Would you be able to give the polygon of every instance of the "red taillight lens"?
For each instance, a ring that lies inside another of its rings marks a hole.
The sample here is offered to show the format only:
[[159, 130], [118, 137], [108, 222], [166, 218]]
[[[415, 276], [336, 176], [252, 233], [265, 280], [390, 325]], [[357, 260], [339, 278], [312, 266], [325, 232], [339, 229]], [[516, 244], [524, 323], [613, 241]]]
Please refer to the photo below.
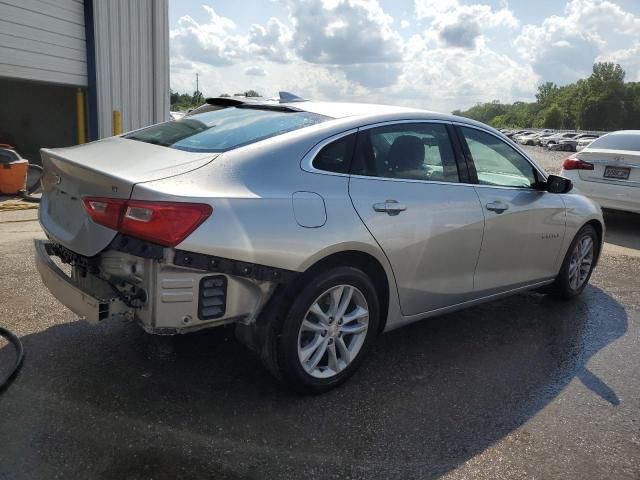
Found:
[[122, 233], [165, 246], [173, 247], [180, 243], [211, 215], [212, 211], [211, 206], [204, 204], [173, 202], [158, 202], [131, 200], [123, 200], [91, 197], [84, 199], [84, 205], [92, 220], [100, 224], [116, 230]]
[[181, 242], [212, 214], [212, 208], [208, 205], [202, 204], [171, 202], [146, 202], [133, 200], [128, 202], [119, 231], [126, 234], [166, 246], [173, 247]]
[[588, 162], [582, 160], [578, 158], [571, 158], [571, 157], [564, 160], [563, 165], [563, 170], [594, 170], [594, 165]]
[[126, 200], [118, 199], [95, 197], [89, 197], [83, 199], [84, 206], [87, 212], [93, 221], [109, 228], [117, 230], [119, 225], [122, 213], [126, 204]]

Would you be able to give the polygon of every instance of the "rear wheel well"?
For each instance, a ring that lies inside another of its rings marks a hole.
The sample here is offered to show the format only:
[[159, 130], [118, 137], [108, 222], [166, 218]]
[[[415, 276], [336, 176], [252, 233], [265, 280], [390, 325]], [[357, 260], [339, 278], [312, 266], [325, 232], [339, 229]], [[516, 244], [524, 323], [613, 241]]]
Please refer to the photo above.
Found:
[[290, 282], [286, 284], [280, 284], [260, 313], [254, 325], [236, 324], [236, 337], [250, 349], [258, 353], [269, 370], [277, 376], [278, 369], [275, 363], [275, 355], [277, 339], [283, 321], [289, 308], [296, 296], [306, 284], [321, 272], [335, 267], [348, 266], [360, 269], [372, 280], [378, 296], [380, 312], [379, 333], [385, 329], [388, 314], [390, 297], [389, 293], [390, 285], [384, 268], [376, 258], [366, 253], [358, 251], [342, 251], [323, 258], [311, 266], [304, 272], [299, 274]]
[[599, 242], [597, 247], [598, 249], [597, 253], [598, 257], [599, 258], [601, 251], [603, 236], [603, 226], [600, 221], [596, 220], [597, 219], [593, 219], [589, 221], [584, 225], [591, 225], [595, 229], [598, 236], [598, 238]]
[[307, 269], [303, 274], [300, 282], [295, 282], [302, 286], [306, 281], [321, 272], [335, 267], [344, 266], [351, 266], [359, 269], [369, 276], [375, 286], [380, 304], [380, 331], [384, 330], [387, 318], [389, 306], [389, 282], [385, 270], [377, 259], [371, 255], [360, 251], [345, 251], [332, 254], [320, 260]]
[[603, 227], [600, 221], [596, 220], [597, 219], [592, 219], [585, 224], [587, 225], [591, 225], [595, 228], [598, 235], [599, 240], [602, 240], [603, 231]]

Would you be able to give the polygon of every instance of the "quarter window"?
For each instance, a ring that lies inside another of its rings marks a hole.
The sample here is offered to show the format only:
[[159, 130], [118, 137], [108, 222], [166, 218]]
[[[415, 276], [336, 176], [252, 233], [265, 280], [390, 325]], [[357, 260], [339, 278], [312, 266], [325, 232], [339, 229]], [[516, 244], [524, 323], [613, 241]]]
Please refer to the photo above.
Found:
[[485, 185], [515, 187], [533, 187], [537, 182], [537, 175], [530, 162], [510, 146], [498, 138], [488, 133], [473, 128], [461, 127], [464, 136], [472, 157], [476, 169], [479, 185]]
[[357, 143], [352, 174], [391, 178], [430, 181], [460, 182], [456, 161], [448, 134], [445, 126], [440, 124], [422, 123], [415, 124], [398, 124], [365, 130], [358, 133]]
[[355, 134], [350, 134], [331, 143], [322, 148], [313, 160], [313, 167], [320, 170], [338, 173], [349, 173], [351, 161], [355, 144]]

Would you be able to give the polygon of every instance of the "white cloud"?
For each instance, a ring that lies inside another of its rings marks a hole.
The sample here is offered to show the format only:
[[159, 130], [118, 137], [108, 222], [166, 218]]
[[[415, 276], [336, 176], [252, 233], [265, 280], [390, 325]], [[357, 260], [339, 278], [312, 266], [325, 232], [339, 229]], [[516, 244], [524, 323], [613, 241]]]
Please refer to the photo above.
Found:
[[286, 63], [291, 60], [290, 46], [292, 34], [289, 28], [276, 18], [270, 18], [265, 26], [254, 24], [249, 28], [248, 39], [247, 39], [249, 51], [254, 55], [270, 61]]
[[170, 32], [172, 56], [187, 58], [191, 60], [214, 65], [229, 65], [238, 60], [245, 42], [243, 38], [232, 33], [236, 28], [235, 23], [230, 19], [217, 15], [213, 8], [203, 5], [209, 16], [209, 21], [204, 24], [200, 24], [187, 15], [179, 19], [177, 28]]
[[393, 18], [384, 12], [376, 0], [351, 0], [326, 2], [320, 2], [313, 0], [289, 0], [290, 17], [294, 27], [293, 41], [294, 49], [301, 58], [312, 63], [335, 65], [345, 65], [382, 62], [398, 62], [402, 60], [402, 37], [392, 28]]
[[506, 7], [495, 10], [490, 5], [480, 4], [462, 4], [457, 0], [444, 1], [440, 0], [415, 0], [415, 11], [417, 18], [422, 19], [429, 22], [429, 29], [433, 38], [437, 37], [442, 45], [471, 49], [475, 47], [484, 30], [500, 28], [505, 29], [514, 29], [519, 26], [519, 22], [515, 17], [512, 11]]
[[264, 68], [263, 68], [259, 66], [250, 66], [245, 69], [245, 73], [246, 75], [255, 76], [265, 76], [268, 74], [267, 73]]
[[341, 65], [339, 68], [344, 74], [347, 79], [360, 85], [370, 88], [380, 88], [392, 86], [398, 82], [402, 69], [402, 64], [396, 63], [365, 63], [361, 64]]
[[611, 0], [569, 0], [564, 16], [551, 16], [538, 24], [522, 26], [505, 1], [502, 7], [492, 7], [477, 0], [413, 0], [415, 18], [400, 21], [383, 9], [378, 0], [280, 0], [288, 12], [288, 17], [270, 18], [263, 23], [242, 27], [206, 6], [207, 20], [199, 22], [188, 16], [181, 17], [171, 32], [171, 84], [176, 91], [195, 91], [195, 72], [200, 73], [201, 87], [206, 96], [254, 89], [268, 97], [280, 90], [292, 91], [308, 98], [391, 103], [443, 111], [468, 107], [478, 102], [499, 99], [504, 102], [533, 99], [537, 84], [547, 80], [565, 83], [589, 75], [594, 59], [617, 61], [628, 71], [627, 80], [640, 80], [639, 17], [623, 10]]
[[514, 43], [523, 59], [530, 62], [541, 80], [550, 80], [561, 84], [568, 83], [589, 75], [594, 61], [611, 54], [618, 49], [613, 45], [617, 43], [627, 46], [637, 39], [640, 31], [640, 17], [624, 11], [619, 5], [606, 0], [571, 0], [566, 4], [564, 16], [550, 16], [539, 25], [525, 25]]
[[640, 82], [640, 41], [636, 41], [634, 45], [627, 49], [622, 49], [600, 55], [596, 60], [599, 62], [612, 62], [620, 64], [623, 69], [627, 72], [626, 80]]
[[[407, 96], [426, 101], [430, 108], [437, 110], [445, 110], [455, 108], [466, 108], [476, 103], [500, 99], [504, 103], [531, 98], [536, 87], [537, 78], [530, 66], [520, 64], [506, 55], [497, 53], [491, 49], [481, 40], [474, 50], [452, 49], [444, 46], [430, 47], [422, 36], [416, 35], [410, 39], [406, 66], [400, 84], [406, 86]], [[397, 94], [403, 94], [400, 85]]]

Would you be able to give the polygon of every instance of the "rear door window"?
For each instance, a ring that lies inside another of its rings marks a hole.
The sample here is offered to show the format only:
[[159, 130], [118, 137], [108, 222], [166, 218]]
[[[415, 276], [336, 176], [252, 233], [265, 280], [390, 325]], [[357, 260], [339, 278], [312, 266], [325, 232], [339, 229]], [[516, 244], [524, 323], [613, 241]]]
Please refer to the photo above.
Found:
[[460, 182], [456, 161], [447, 130], [444, 125], [431, 123], [408, 124], [391, 125], [364, 130], [358, 133], [357, 143], [352, 174], [390, 178], [413, 180], [451, 182]]
[[198, 152], [223, 152], [326, 121], [330, 117], [303, 111], [288, 111], [283, 109], [251, 107], [232, 107], [224, 109], [195, 115], [175, 121], [167, 122], [129, 133], [125, 138], [183, 150]]

